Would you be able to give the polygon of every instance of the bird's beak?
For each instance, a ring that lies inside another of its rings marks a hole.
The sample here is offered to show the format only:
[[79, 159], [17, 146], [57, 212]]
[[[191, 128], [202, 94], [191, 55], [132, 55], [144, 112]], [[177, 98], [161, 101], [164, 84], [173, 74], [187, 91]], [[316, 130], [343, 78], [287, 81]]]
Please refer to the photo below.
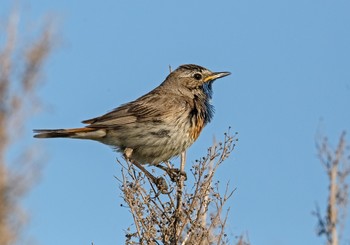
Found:
[[230, 72], [214, 72], [208, 76], [204, 79], [204, 82], [208, 82], [213, 81], [219, 78], [221, 78], [227, 76], [231, 74]]

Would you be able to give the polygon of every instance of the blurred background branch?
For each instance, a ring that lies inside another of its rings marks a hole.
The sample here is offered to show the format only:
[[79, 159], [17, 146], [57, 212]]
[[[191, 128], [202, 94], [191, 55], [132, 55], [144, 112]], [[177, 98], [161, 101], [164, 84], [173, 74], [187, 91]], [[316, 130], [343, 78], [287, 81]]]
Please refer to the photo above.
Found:
[[350, 147], [346, 144], [345, 133], [344, 131], [340, 137], [336, 149], [333, 149], [328, 141], [328, 137], [324, 137], [317, 142], [318, 155], [321, 162], [324, 167], [327, 174], [329, 183], [327, 209], [325, 215], [322, 215], [319, 207], [316, 207], [316, 211], [314, 213], [318, 220], [317, 233], [320, 236], [326, 236], [328, 245], [338, 245], [342, 238], [342, 234], [345, 226], [347, 213], [349, 195], [348, 188], [348, 178], [350, 174]]
[[17, 144], [24, 142], [22, 132], [28, 119], [36, 112], [39, 106], [36, 91], [41, 78], [44, 64], [53, 47], [53, 27], [51, 21], [43, 21], [44, 24], [35, 35], [30, 34], [32, 40], [22, 39], [23, 28], [20, 22], [20, 15], [18, 11], [13, 11], [5, 21], [0, 20], [0, 31], [1, 35], [0, 42], [0, 244], [5, 245], [14, 244], [21, 239], [21, 230], [26, 220], [26, 216], [20, 206], [20, 201], [24, 194], [28, 192], [33, 183], [40, 174], [40, 167], [36, 151], [34, 146], [17, 147], [15, 151], [15, 156], [13, 160], [9, 160], [8, 152]]

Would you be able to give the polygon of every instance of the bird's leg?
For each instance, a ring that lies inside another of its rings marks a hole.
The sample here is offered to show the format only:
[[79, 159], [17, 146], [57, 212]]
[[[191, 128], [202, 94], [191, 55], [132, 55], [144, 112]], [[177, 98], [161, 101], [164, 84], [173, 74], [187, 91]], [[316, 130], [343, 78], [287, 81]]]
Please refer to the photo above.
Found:
[[181, 175], [184, 176], [185, 180], [187, 180], [187, 175], [185, 171], [181, 171], [181, 170], [177, 168], [173, 168], [169, 163], [167, 160], [165, 163], [168, 166], [166, 167], [160, 164], [154, 165], [157, 167], [161, 169], [166, 172], [169, 176], [172, 182], [177, 182], [177, 181]]
[[133, 149], [129, 148], [126, 148], [124, 151], [124, 157], [126, 160], [126, 161], [130, 162], [142, 171], [157, 187], [158, 190], [163, 194], [168, 194], [168, 186], [164, 178], [162, 177], [160, 177], [156, 178], [138, 162], [131, 159], [131, 154], [132, 156]]

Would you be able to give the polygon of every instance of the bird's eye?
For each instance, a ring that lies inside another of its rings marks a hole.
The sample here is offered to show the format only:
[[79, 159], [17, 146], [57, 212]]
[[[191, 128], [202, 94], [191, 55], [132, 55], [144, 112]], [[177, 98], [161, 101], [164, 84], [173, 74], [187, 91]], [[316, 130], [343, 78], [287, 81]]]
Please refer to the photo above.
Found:
[[194, 77], [197, 81], [198, 80], [202, 79], [202, 75], [198, 73], [196, 73], [195, 75], [194, 73]]

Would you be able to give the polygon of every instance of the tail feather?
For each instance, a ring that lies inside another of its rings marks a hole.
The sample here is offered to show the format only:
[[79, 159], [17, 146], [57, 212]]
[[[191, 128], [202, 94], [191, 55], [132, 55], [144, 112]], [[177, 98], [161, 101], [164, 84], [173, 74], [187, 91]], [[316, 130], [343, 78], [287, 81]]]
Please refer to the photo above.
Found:
[[106, 136], [106, 130], [102, 129], [86, 128], [76, 128], [72, 129], [36, 129], [32, 131], [35, 133], [34, 138], [71, 138], [90, 139], [97, 139]]

